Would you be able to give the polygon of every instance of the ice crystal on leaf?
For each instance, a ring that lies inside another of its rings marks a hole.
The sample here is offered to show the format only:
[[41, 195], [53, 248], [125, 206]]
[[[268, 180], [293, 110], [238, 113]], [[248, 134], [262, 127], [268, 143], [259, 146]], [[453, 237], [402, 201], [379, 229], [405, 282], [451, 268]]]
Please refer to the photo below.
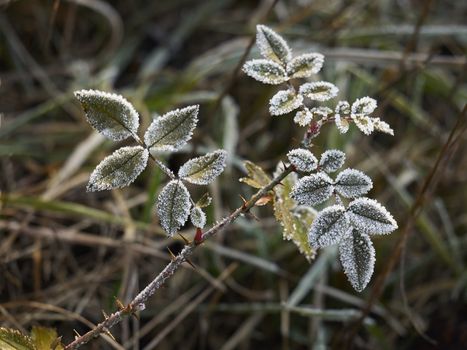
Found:
[[317, 168], [318, 161], [314, 155], [308, 150], [304, 149], [295, 149], [288, 152], [287, 156], [290, 162], [295, 166], [297, 170], [304, 172], [310, 172]]
[[300, 204], [305, 205], [311, 206], [319, 204], [325, 201], [332, 195], [334, 188], [333, 181], [327, 174], [320, 172], [321, 173], [314, 174], [301, 178], [298, 182], [294, 187], [291, 193], [291, 197]]
[[352, 118], [356, 126], [366, 135], [370, 135], [374, 130], [374, 125], [372, 119], [367, 116], [363, 115], [352, 115]]
[[287, 72], [291, 78], [305, 78], [309, 77], [313, 74], [317, 74], [321, 69], [323, 65], [324, 61], [324, 55], [317, 53], [306, 53], [293, 58], [287, 65]]
[[307, 83], [300, 86], [299, 93], [315, 101], [326, 101], [331, 99], [337, 96], [338, 92], [338, 88], [333, 84], [328, 82], [322, 81]]
[[222, 173], [226, 165], [227, 152], [223, 150], [218, 150], [199, 157], [188, 160], [179, 170], [178, 176], [182, 179], [193, 184], [204, 185], [211, 183], [216, 177]]
[[243, 67], [243, 71], [248, 75], [256, 80], [266, 84], [277, 85], [287, 81], [288, 79], [287, 75], [283, 67], [279, 64], [270, 60], [264, 59], [253, 59], [245, 63]]
[[388, 210], [375, 200], [367, 198], [358, 198], [350, 203], [347, 209], [349, 218], [356, 229], [367, 234], [387, 234], [393, 232], [398, 226], [392, 215], [387, 211]]
[[314, 107], [309, 111], [312, 113], [313, 117], [320, 117], [322, 121], [323, 120], [327, 119], [333, 112], [330, 108], [322, 106], [318, 106], [320, 107]]
[[335, 114], [344, 115], [350, 115], [351, 113], [351, 108], [349, 102], [345, 101], [339, 101], [336, 106], [335, 109]]
[[196, 126], [198, 120], [197, 118], [199, 107], [198, 105], [195, 105], [171, 111], [165, 114], [161, 117], [157, 117], [151, 124], [144, 135], [144, 141], [147, 147], [152, 151], [173, 151], [179, 149], [191, 139], [193, 131]]
[[146, 167], [149, 154], [147, 150], [140, 146], [135, 146], [133, 147], [124, 147], [117, 150], [103, 160], [101, 162], [95, 169], [90, 176], [89, 182], [87, 186], [87, 191], [98, 191], [124, 187], [133, 182]]
[[287, 90], [282, 90], [276, 93], [270, 100], [269, 111], [271, 115], [276, 116], [286, 114], [298, 108], [302, 105], [303, 101], [303, 97], [295, 92], [292, 88]]
[[262, 56], [267, 59], [270, 59], [278, 63], [285, 65], [289, 62], [292, 57], [291, 51], [286, 41], [278, 34], [270, 28], [264, 25], [257, 25], [256, 39], [256, 43], [259, 49]]
[[190, 215], [190, 219], [193, 225], [198, 228], [204, 228], [204, 227], [206, 223], [206, 216], [202, 209], [200, 207], [196, 206], [192, 208]]
[[310, 245], [316, 248], [323, 248], [338, 243], [341, 239], [349, 230], [349, 223], [344, 206], [338, 205], [333, 205], [319, 212], [316, 218], [313, 222], [308, 236]]
[[372, 181], [367, 175], [360, 171], [355, 169], [346, 169], [341, 172], [337, 175], [335, 182], [335, 187], [338, 193], [343, 196], [347, 198], [355, 198], [365, 194], [373, 187]]
[[73, 92], [79, 101], [85, 113], [86, 118], [93, 128], [94, 128], [107, 138], [117, 141], [125, 139], [132, 135], [136, 134], [139, 124], [139, 118], [138, 114], [130, 102], [121, 96], [116, 94], [93, 90], [82, 90]]
[[164, 187], [158, 197], [157, 204], [157, 210], [162, 228], [171, 236], [177, 232], [186, 222], [190, 213], [190, 209], [191, 205], [189, 192], [182, 182], [178, 180], [172, 180]]
[[244, 166], [247, 171], [247, 177], [240, 178], [239, 181], [245, 183], [250, 186], [254, 188], [258, 188], [259, 189], [267, 185], [271, 182], [271, 179], [261, 167], [250, 161], [245, 161]]
[[351, 114], [356, 115], [368, 115], [372, 113], [376, 108], [377, 106], [377, 102], [375, 99], [368, 97], [364, 97], [357, 99], [352, 105], [351, 110]]
[[393, 136], [394, 135], [394, 131], [393, 130], [389, 125], [389, 124], [381, 120], [379, 119], [381, 118], [372, 118], [374, 129], [379, 131], [385, 133], [389, 134]]
[[294, 118], [294, 122], [299, 125], [302, 126], [306, 126], [312, 121], [313, 117], [313, 115], [308, 108], [304, 107], [303, 110], [298, 111], [295, 116]]
[[345, 153], [341, 151], [337, 150], [327, 150], [321, 155], [321, 159], [320, 160], [319, 165], [321, 169], [322, 170], [328, 173], [337, 171], [338, 169], [342, 167], [345, 161]]
[[343, 134], [347, 132], [349, 128], [349, 124], [347, 120], [343, 118], [345, 117], [343, 116], [349, 116], [351, 113], [351, 109], [350, 104], [346, 101], [339, 101], [336, 106], [335, 111], [335, 122], [338, 129], [341, 134]]
[[346, 133], [349, 129], [349, 124], [347, 120], [342, 118], [340, 114], [336, 114], [335, 117], [335, 122], [336, 126], [341, 134], [342, 134]]
[[375, 250], [369, 237], [355, 229], [351, 228], [349, 233], [344, 236], [339, 245], [339, 251], [341, 263], [348, 280], [356, 291], [361, 292], [367, 285], [370, 280], [373, 273], [375, 261]]

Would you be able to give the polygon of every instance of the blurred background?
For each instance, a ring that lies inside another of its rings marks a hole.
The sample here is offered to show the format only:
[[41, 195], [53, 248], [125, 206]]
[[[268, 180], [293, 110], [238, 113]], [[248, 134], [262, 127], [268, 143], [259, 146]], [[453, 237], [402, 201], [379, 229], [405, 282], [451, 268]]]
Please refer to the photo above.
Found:
[[[103, 319], [102, 310], [109, 313], [115, 310], [115, 297], [126, 303], [160, 271], [170, 259], [168, 247], [176, 254], [182, 246], [181, 237], [165, 238], [154, 211], [155, 196], [167, 179], [152, 165], [127, 189], [93, 193], [84, 192], [90, 173], [103, 158], [121, 145], [102, 138], [88, 125], [72, 92], [86, 87], [120, 93], [133, 103], [141, 117], [140, 133], [149, 125], [154, 115], [189, 104], [200, 104], [200, 120], [190, 147], [165, 159], [174, 170], [191, 156], [221, 147], [231, 154], [228, 169], [209, 189], [214, 201], [207, 211], [210, 225], [242, 204], [239, 195], [250, 196], [254, 190], [237, 180], [245, 175], [243, 160], [252, 160], [271, 174], [290, 149], [298, 146], [305, 130], [292, 123], [293, 115], [271, 118], [267, 103], [278, 87], [261, 85], [237, 69], [243, 56], [259, 58], [257, 48], [248, 49], [258, 23], [267, 24], [286, 38], [295, 53], [320, 52], [326, 56], [324, 68], [316, 79], [331, 81], [340, 88], [340, 98], [351, 100], [368, 95], [380, 102], [376, 114], [392, 126], [396, 136], [376, 134], [366, 138], [353, 125], [348, 134], [340, 135], [335, 127], [327, 126], [315, 141], [312, 150], [317, 155], [332, 147], [347, 152], [347, 165], [368, 173], [375, 183], [370, 195], [385, 205], [398, 220], [400, 229], [388, 236], [373, 237], [378, 257], [374, 277], [363, 293], [354, 292], [342, 271], [334, 248], [321, 251], [310, 264], [291, 242], [285, 240], [269, 206], [253, 210], [259, 221], [244, 217], [197, 250], [193, 258], [196, 270], [187, 264], [150, 301], [139, 319], [129, 317], [111, 330], [115, 341], [106, 335], [86, 345], [84, 349], [355, 349], [462, 349], [467, 345], [466, 263], [467, 247], [467, 160], [465, 126], [466, 79], [467, 2], [456, 0], [277, 0], [250, 1], [216, 0], [126, 1], [83, 0], [15, 1], [1, 0], [0, 5], [0, 211], [0, 325], [28, 332], [33, 325], [53, 326], [67, 343]], [[182, 234], [192, 240], [194, 230], [188, 224]], [[370, 309], [362, 323], [357, 320], [367, 305]], [[199, 188], [193, 188], [196, 197], [203, 194]]]

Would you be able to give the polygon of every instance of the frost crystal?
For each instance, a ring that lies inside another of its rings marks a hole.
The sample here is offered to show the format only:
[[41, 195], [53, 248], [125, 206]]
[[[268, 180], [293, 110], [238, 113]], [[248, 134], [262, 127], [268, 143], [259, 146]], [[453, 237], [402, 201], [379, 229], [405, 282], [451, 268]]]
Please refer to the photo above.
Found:
[[313, 117], [313, 115], [308, 108], [304, 107], [304, 109], [297, 112], [294, 118], [294, 122], [299, 125], [302, 126], [306, 126], [312, 121]]
[[187, 141], [191, 139], [193, 130], [196, 126], [198, 120], [197, 117], [199, 109], [199, 105], [195, 105], [171, 111], [165, 114], [161, 117], [157, 117], [151, 124], [144, 135], [144, 142], [151, 151], [173, 151], [185, 145]]
[[360, 231], [367, 234], [387, 234], [393, 231], [398, 227], [396, 222], [392, 216], [387, 210], [387, 209], [375, 200], [367, 198], [358, 198], [351, 202], [347, 208], [349, 217], [354, 227]]
[[90, 176], [89, 182], [87, 186], [87, 191], [96, 191], [107, 190], [115, 188], [121, 188], [126, 186], [133, 182], [146, 167], [149, 154], [147, 150], [140, 146], [135, 146], [133, 147], [124, 147], [117, 150], [103, 160], [95, 169]]
[[187, 220], [190, 213], [190, 209], [191, 205], [189, 192], [182, 182], [178, 180], [172, 180], [164, 187], [158, 197], [157, 204], [157, 210], [162, 228], [171, 236], [177, 232], [181, 226], [183, 226]]
[[292, 88], [288, 90], [282, 90], [278, 92], [271, 98], [270, 102], [269, 111], [271, 115], [276, 116], [286, 114], [300, 107], [303, 101], [303, 97], [295, 92]]
[[355, 169], [345, 169], [338, 175], [335, 181], [335, 187], [337, 191], [343, 196], [347, 198], [355, 198], [365, 194], [373, 187], [372, 181], [367, 175], [360, 171]]
[[362, 97], [364, 98], [357, 99], [352, 105], [351, 109], [351, 113], [355, 115], [368, 115], [372, 113], [376, 108], [377, 107], [377, 103], [375, 99], [368, 97]]
[[381, 120], [379, 119], [381, 118], [372, 118], [374, 129], [379, 131], [385, 133], [389, 134], [393, 136], [394, 135], [394, 131], [393, 130], [387, 123]]
[[196, 206], [192, 208], [190, 215], [190, 219], [193, 225], [198, 228], [204, 228], [204, 227], [206, 223], [206, 216], [202, 209], [200, 207]]
[[257, 25], [256, 43], [259, 49], [262, 56], [268, 59], [270, 59], [282, 64], [287, 64], [292, 57], [292, 53], [285, 40], [278, 34], [270, 28], [264, 25]]
[[291, 78], [305, 78], [318, 73], [321, 69], [323, 65], [324, 61], [324, 55], [317, 53], [306, 53], [298, 56], [292, 59], [287, 65], [287, 72]]
[[91, 126], [108, 138], [117, 141], [123, 140], [136, 133], [139, 125], [139, 119], [138, 114], [131, 104], [126, 99], [119, 95], [95, 90], [82, 90], [74, 92], [76, 98], [80, 101], [86, 117]]
[[323, 81], [316, 82], [306, 83], [301, 85], [299, 90], [300, 94], [304, 95], [312, 100], [319, 101], [326, 101], [333, 98], [337, 96], [338, 92], [338, 88], [331, 83]]
[[322, 172], [301, 178], [298, 182], [293, 188], [291, 193], [291, 197], [300, 204], [312, 206], [323, 202], [327, 200], [332, 194], [334, 189], [332, 179], [326, 174]]
[[361, 292], [366, 286], [370, 280], [373, 273], [375, 261], [375, 250], [369, 237], [356, 230], [351, 228], [349, 233], [343, 238], [339, 245], [340, 260], [348, 280], [356, 291]]
[[310, 172], [317, 168], [318, 161], [314, 155], [308, 150], [304, 149], [295, 149], [288, 152], [287, 156], [290, 162], [300, 171], [306, 172]]
[[332, 245], [338, 243], [344, 235], [348, 232], [349, 226], [348, 218], [347, 218], [344, 207], [340, 205], [334, 205], [327, 208], [318, 213], [317, 217], [313, 222], [309, 234], [309, 242], [312, 247], [320, 248]]
[[205, 185], [211, 183], [216, 177], [222, 173], [226, 165], [227, 152], [223, 150], [218, 150], [199, 157], [188, 160], [179, 170], [178, 176], [184, 180], [194, 184]]
[[337, 150], [326, 150], [321, 156], [321, 158], [319, 164], [320, 168], [324, 171], [328, 173], [337, 171], [338, 169], [342, 167], [345, 161], [345, 153], [341, 151]]
[[362, 115], [352, 115], [352, 118], [357, 127], [366, 135], [370, 135], [374, 130], [374, 125], [372, 119], [366, 116]]
[[254, 59], [245, 63], [243, 67], [243, 71], [248, 75], [256, 80], [266, 84], [277, 85], [283, 83], [289, 79], [283, 67], [279, 64], [275, 62], [265, 59]]

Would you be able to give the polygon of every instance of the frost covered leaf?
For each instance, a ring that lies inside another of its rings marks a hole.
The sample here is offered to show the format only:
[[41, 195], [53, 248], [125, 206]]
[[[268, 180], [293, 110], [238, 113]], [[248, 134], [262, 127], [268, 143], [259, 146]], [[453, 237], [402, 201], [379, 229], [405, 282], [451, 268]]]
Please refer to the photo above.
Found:
[[316, 218], [313, 222], [308, 236], [310, 245], [316, 248], [320, 248], [332, 245], [338, 243], [348, 230], [349, 228], [349, 222], [344, 207], [340, 205], [333, 205], [319, 212]]
[[193, 131], [196, 126], [198, 120], [197, 117], [199, 109], [199, 105], [193, 105], [181, 109], [177, 109], [169, 112], [160, 117], [156, 117], [147, 130], [144, 136], [144, 141], [147, 147], [152, 151], [173, 151], [178, 149], [184, 145], [191, 139]]
[[343, 196], [347, 198], [355, 198], [365, 194], [373, 187], [372, 180], [367, 175], [360, 171], [355, 169], [345, 169], [336, 177], [335, 184], [336, 191]]
[[134, 146], [132, 147], [123, 147], [117, 150], [103, 160], [95, 169], [90, 176], [89, 182], [87, 186], [87, 191], [99, 191], [125, 187], [134, 181], [145, 168], [147, 163], [149, 152], [141, 146]]
[[227, 152], [223, 150], [218, 150], [199, 157], [188, 160], [179, 170], [178, 176], [182, 179], [191, 183], [201, 185], [205, 185], [211, 183], [216, 177], [222, 173], [226, 165]]
[[270, 28], [264, 25], [257, 25], [256, 39], [256, 43], [260, 51], [261, 55], [265, 58], [270, 59], [278, 63], [285, 64], [291, 60], [292, 54], [290, 49], [285, 40], [278, 34]]
[[80, 103], [91, 126], [108, 138], [117, 141], [123, 140], [136, 133], [139, 125], [139, 119], [138, 114], [130, 102], [120, 95], [94, 90], [82, 90], [73, 92]]
[[312, 121], [313, 117], [313, 115], [308, 108], [304, 107], [303, 110], [298, 111], [295, 116], [294, 118], [294, 122], [299, 125], [302, 126], [306, 126]]
[[362, 97], [364, 98], [357, 99], [352, 105], [351, 110], [351, 114], [356, 115], [368, 115], [372, 113], [376, 108], [377, 107], [377, 103], [375, 99], [368, 97]]
[[204, 228], [204, 227], [206, 223], [206, 216], [202, 209], [200, 207], [196, 206], [192, 208], [190, 215], [190, 219], [193, 225], [198, 228]]
[[283, 83], [289, 79], [283, 67], [279, 64], [275, 62], [269, 60], [263, 59], [254, 59], [245, 63], [243, 67], [243, 71], [248, 75], [256, 80], [266, 84], [277, 85]]
[[[58, 336], [56, 330], [52, 328], [33, 326], [31, 333], [31, 338], [35, 345], [37, 350], [51, 350], [52, 347], [57, 341]], [[53, 350], [62, 350], [64, 349], [62, 345], [58, 344]]]
[[336, 106], [335, 110], [335, 114], [344, 115], [350, 115], [351, 113], [351, 108], [349, 102], [345, 101], [339, 101]]
[[300, 94], [306, 96], [312, 100], [319, 101], [326, 101], [337, 96], [338, 92], [338, 88], [331, 83], [323, 81], [316, 82], [306, 83], [301, 85], [299, 90]]
[[292, 59], [287, 65], [287, 72], [291, 78], [305, 78], [318, 73], [321, 69], [323, 65], [324, 61], [324, 55], [317, 53], [306, 53], [298, 56]]
[[304, 149], [295, 149], [288, 152], [287, 156], [290, 162], [295, 166], [297, 170], [304, 172], [310, 172], [317, 168], [318, 161], [314, 155], [308, 150]]
[[343, 118], [346, 116], [350, 116], [351, 112], [351, 108], [349, 103], [346, 101], [339, 101], [335, 109], [335, 122], [338, 129], [341, 134], [343, 134], [347, 132], [349, 128], [349, 122], [345, 119]]
[[271, 182], [271, 178], [267, 175], [263, 169], [254, 163], [250, 161], [244, 161], [244, 165], [247, 171], [247, 177], [240, 178], [239, 181], [245, 183], [250, 186], [254, 188], [261, 188], [267, 185]]
[[190, 213], [190, 209], [191, 205], [189, 192], [182, 182], [178, 180], [172, 180], [164, 187], [158, 197], [157, 204], [157, 210], [162, 228], [171, 236], [177, 232], [181, 226], [183, 226], [186, 222]]
[[298, 182], [294, 187], [291, 193], [291, 197], [300, 204], [305, 205], [311, 206], [319, 204], [325, 201], [332, 195], [334, 188], [333, 181], [327, 174], [320, 172], [321, 173], [314, 174], [301, 178]]
[[31, 338], [21, 333], [20, 331], [8, 328], [0, 327], [0, 349], [5, 350], [37, 350], [33, 343]]
[[271, 115], [276, 116], [286, 114], [298, 108], [302, 105], [303, 101], [303, 97], [295, 92], [292, 88], [287, 90], [282, 90], [276, 93], [271, 99], [269, 103], [269, 111]]
[[387, 209], [375, 200], [367, 198], [358, 198], [351, 202], [348, 207], [348, 215], [354, 227], [360, 231], [367, 234], [387, 234], [393, 231], [398, 227], [396, 222], [392, 216], [387, 210]]
[[339, 245], [340, 260], [346, 275], [353, 288], [360, 293], [365, 288], [370, 280], [373, 273], [375, 261], [375, 250], [369, 237], [355, 229], [352, 227], [341, 241]]
[[374, 125], [372, 119], [364, 115], [352, 115], [352, 118], [356, 126], [366, 135], [370, 135], [374, 130]]
[[330, 109], [330, 108], [322, 106], [318, 107], [315, 107], [310, 110], [311, 114], [312, 112], [313, 117], [318, 117], [322, 119], [323, 120], [328, 119], [326, 118], [334, 112]]
[[212, 201], [212, 199], [209, 193], [205, 193], [196, 203], [196, 206], [202, 208], [204, 208], [210, 205]]
[[393, 136], [394, 135], [394, 131], [393, 130], [389, 125], [389, 124], [381, 120], [379, 119], [381, 118], [371, 118], [375, 130], [392, 135]]
[[349, 124], [347, 120], [342, 118], [341, 115], [337, 114], [335, 116], [335, 122], [336, 126], [341, 134], [342, 134], [346, 133], [349, 129]]
[[341, 151], [337, 150], [326, 150], [321, 156], [321, 158], [319, 164], [320, 168], [324, 171], [328, 173], [337, 171], [338, 169], [342, 167], [345, 161], [345, 153]]

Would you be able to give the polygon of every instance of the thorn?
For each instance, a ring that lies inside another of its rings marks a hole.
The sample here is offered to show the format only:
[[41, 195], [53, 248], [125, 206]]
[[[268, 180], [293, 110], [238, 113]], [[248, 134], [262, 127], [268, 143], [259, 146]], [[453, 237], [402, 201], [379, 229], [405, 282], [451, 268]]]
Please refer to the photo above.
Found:
[[121, 301], [116, 297], [114, 297], [115, 301], [116, 304], [119, 309], [119, 311], [121, 311], [125, 310], [125, 307]]
[[196, 228], [196, 231], [194, 239], [194, 243], [197, 245], [201, 244], [203, 242], [202, 239], [202, 229], [200, 228]]
[[140, 319], [137, 313], [135, 312], [137, 311], [133, 311], [132, 313], [131, 311], [131, 314], [135, 319], [139, 321]]
[[109, 317], [108, 316], [104, 310], [101, 310], [102, 314], [103, 315], [105, 320]]
[[176, 257], [169, 247], [167, 247], [167, 249], [170, 255], [172, 260], [175, 260], [176, 258]]
[[242, 206], [244, 209], [247, 205], [248, 201], [241, 195], [238, 196], [242, 199], [243, 203]]
[[196, 266], [193, 264], [191, 260], [187, 258], [186, 261], [192, 268], [196, 270]]
[[250, 212], [248, 212], [245, 214], [253, 218], [254, 220], [259, 221], [261, 220], [257, 217], [257, 216]]
[[77, 332], [74, 328], [73, 330], [75, 334], [75, 339], [79, 338], [80, 337], [82, 336], [78, 333], [80, 332]]
[[186, 245], [190, 244], [190, 241], [183, 236], [179, 231], [178, 234], [181, 238], [182, 238]]
[[116, 340], [112, 334], [109, 330], [110, 329], [104, 328], [104, 333], [109, 336], [112, 340], [116, 341]]

